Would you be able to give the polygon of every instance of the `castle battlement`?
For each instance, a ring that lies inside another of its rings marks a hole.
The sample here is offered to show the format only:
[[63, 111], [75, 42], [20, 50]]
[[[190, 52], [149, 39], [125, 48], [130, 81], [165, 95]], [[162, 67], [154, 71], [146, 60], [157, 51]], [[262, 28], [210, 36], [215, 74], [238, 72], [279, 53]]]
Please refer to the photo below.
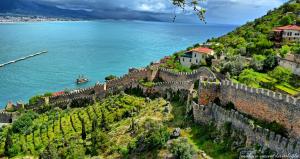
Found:
[[[251, 119], [247, 118], [242, 114], [237, 111], [233, 110], [227, 110], [215, 104], [210, 103], [208, 106], [201, 106], [195, 103], [192, 103], [195, 121], [209, 122], [211, 120], [215, 121], [220, 126], [228, 122], [232, 123], [232, 126], [239, 131], [243, 131], [247, 138], [247, 142], [254, 144], [258, 144], [262, 146], [270, 148], [270, 149], [282, 154], [295, 154], [300, 153], [300, 140], [293, 138], [287, 138], [273, 132], [267, 129], [252, 124]], [[207, 111], [208, 108], [212, 111]]]
[[234, 89], [243, 91], [246, 93], [257, 95], [259, 98], [259, 96], [263, 98], [264, 97], [272, 98], [272, 99], [281, 101], [287, 103], [288, 105], [292, 105], [296, 106], [300, 108], [300, 100], [288, 95], [280, 93], [265, 89], [261, 88], [255, 88], [249, 87], [243, 84], [237, 83], [231, 82], [233, 81], [224, 80], [222, 81], [221, 82], [221, 86], [224, 87], [230, 87]]

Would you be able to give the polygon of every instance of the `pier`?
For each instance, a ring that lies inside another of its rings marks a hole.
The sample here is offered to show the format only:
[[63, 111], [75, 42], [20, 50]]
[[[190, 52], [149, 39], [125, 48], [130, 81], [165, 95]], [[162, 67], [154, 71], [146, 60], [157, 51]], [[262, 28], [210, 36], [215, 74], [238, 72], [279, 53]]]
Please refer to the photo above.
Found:
[[36, 53], [23, 57], [19, 58], [15, 60], [10, 61], [2, 64], [0, 64], [0, 67], [4, 67], [4, 66], [12, 64], [18, 62], [28, 59], [33, 57], [47, 53], [49, 51], [42, 51], [37, 53]]

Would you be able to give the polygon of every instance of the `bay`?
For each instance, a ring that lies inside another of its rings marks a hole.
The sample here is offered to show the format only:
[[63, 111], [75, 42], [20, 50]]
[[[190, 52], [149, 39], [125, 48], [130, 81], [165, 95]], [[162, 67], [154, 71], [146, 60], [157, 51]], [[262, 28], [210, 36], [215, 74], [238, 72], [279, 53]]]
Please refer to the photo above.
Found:
[[[142, 67], [148, 65], [151, 61], [155, 61], [176, 51], [185, 49], [190, 46], [196, 43], [203, 42], [210, 38], [220, 36], [232, 30], [237, 26], [229, 25], [213, 25], [169, 23], [159, 22], [127, 21], [101, 20], [101, 21], [63, 22], [20, 23], [12, 24], [0, 24], [0, 64], [37, 52], [47, 50], [48, 53], [22, 61], [0, 68], [0, 108], [4, 108], [8, 101], [22, 101], [27, 102], [30, 97], [38, 94], [42, 94], [46, 92], [53, 92], [80, 87], [85, 87], [94, 85], [97, 81], [104, 82], [104, 77], [111, 74], [119, 76], [127, 73], [129, 67]], [[74, 81], [81, 73], [90, 79], [89, 83], [79, 86], [76, 85]]]

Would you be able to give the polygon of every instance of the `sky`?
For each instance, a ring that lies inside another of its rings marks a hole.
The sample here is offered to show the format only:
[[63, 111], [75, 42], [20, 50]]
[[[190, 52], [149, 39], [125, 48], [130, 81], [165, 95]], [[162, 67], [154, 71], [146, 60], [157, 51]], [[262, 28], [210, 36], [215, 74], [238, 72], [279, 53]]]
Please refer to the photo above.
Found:
[[[177, 13], [178, 21], [193, 22], [199, 22], [199, 19], [188, 11], [182, 13], [180, 9], [173, 6], [170, 0], [28, 0], [31, 1], [37, 1], [46, 3], [63, 9], [80, 10], [101, 14], [106, 13], [122, 16], [129, 16], [132, 14], [140, 14], [147, 15], [161, 19], [171, 21], [174, 16], [174, 13]], [[283, 4], [286, 0], [207, 0], [200, 5], [207, 10], [206, 19], [207, 23], [230, 24], [241, 24], [259, 17], [267, 13], [268, 10], [275, 8]]]

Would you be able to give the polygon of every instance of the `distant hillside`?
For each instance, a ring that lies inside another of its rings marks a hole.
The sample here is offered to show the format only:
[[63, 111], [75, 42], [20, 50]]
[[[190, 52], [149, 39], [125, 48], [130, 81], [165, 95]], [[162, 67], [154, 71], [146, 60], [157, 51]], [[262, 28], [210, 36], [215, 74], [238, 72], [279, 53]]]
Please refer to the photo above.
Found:
[[94, 19], [125, 19], [130, 20], [132, 19], [136, 20], [157, 21], [163, 21], [163, 18], [158, 18], [152, 15], [150, 15], [145, 12], [130, 11], [130, 15], [129, 15], [127, 10], [123, 10], [125, 11], [120, 10], [117, 12], [113, 11], [101, 10], [85, 11], [87, 10], [76, 10], [61, 8], [54, 5], [50, 3], [33, 1], [27, 0], [0, 0], [0, 13], [20, 14], [21, 15], [39, 16], [58, 17], [71, 18]]
[[226, 52], [233, 54], [239, 54], [246, 55], [250, 56], [254, 54], [262, 54], [266, 55], [273, 52], [274, 44], [272, 41], [272, 29], [277, 26], [289, 25], [290, 24], [296, 24], [294, 23], [300, 24], [300, 16], [299, 18], [300, 10], [300, 2], [293, 0], [286, 3], [280, 7], [269, 12], [264, 16], [246, 24], [229, 33], [226, 35], [216, 39], [212, 39], [211, 41], [218, 42], [222, 44], [221, 49], [226, 48]]
[[0, 3], [0, 12], [6, 12], [14, 9], [15, 7], [16, 2], [17, 4], [17, 0], [1, 0]]
[[95, 18], [95, 16], [91, 15], [89, 12], [77, 10], [76, 11], [72, 10], [58, 8], [54, 6], [46, 5], [48, 4], [34, 2], [30, 1], [16, 0], [1, 0], [0, 3], [0, 13], [10, 13], [14, 14], [31, 15], [48, 16], [57, 17], [61, 17], [80, 18]]

